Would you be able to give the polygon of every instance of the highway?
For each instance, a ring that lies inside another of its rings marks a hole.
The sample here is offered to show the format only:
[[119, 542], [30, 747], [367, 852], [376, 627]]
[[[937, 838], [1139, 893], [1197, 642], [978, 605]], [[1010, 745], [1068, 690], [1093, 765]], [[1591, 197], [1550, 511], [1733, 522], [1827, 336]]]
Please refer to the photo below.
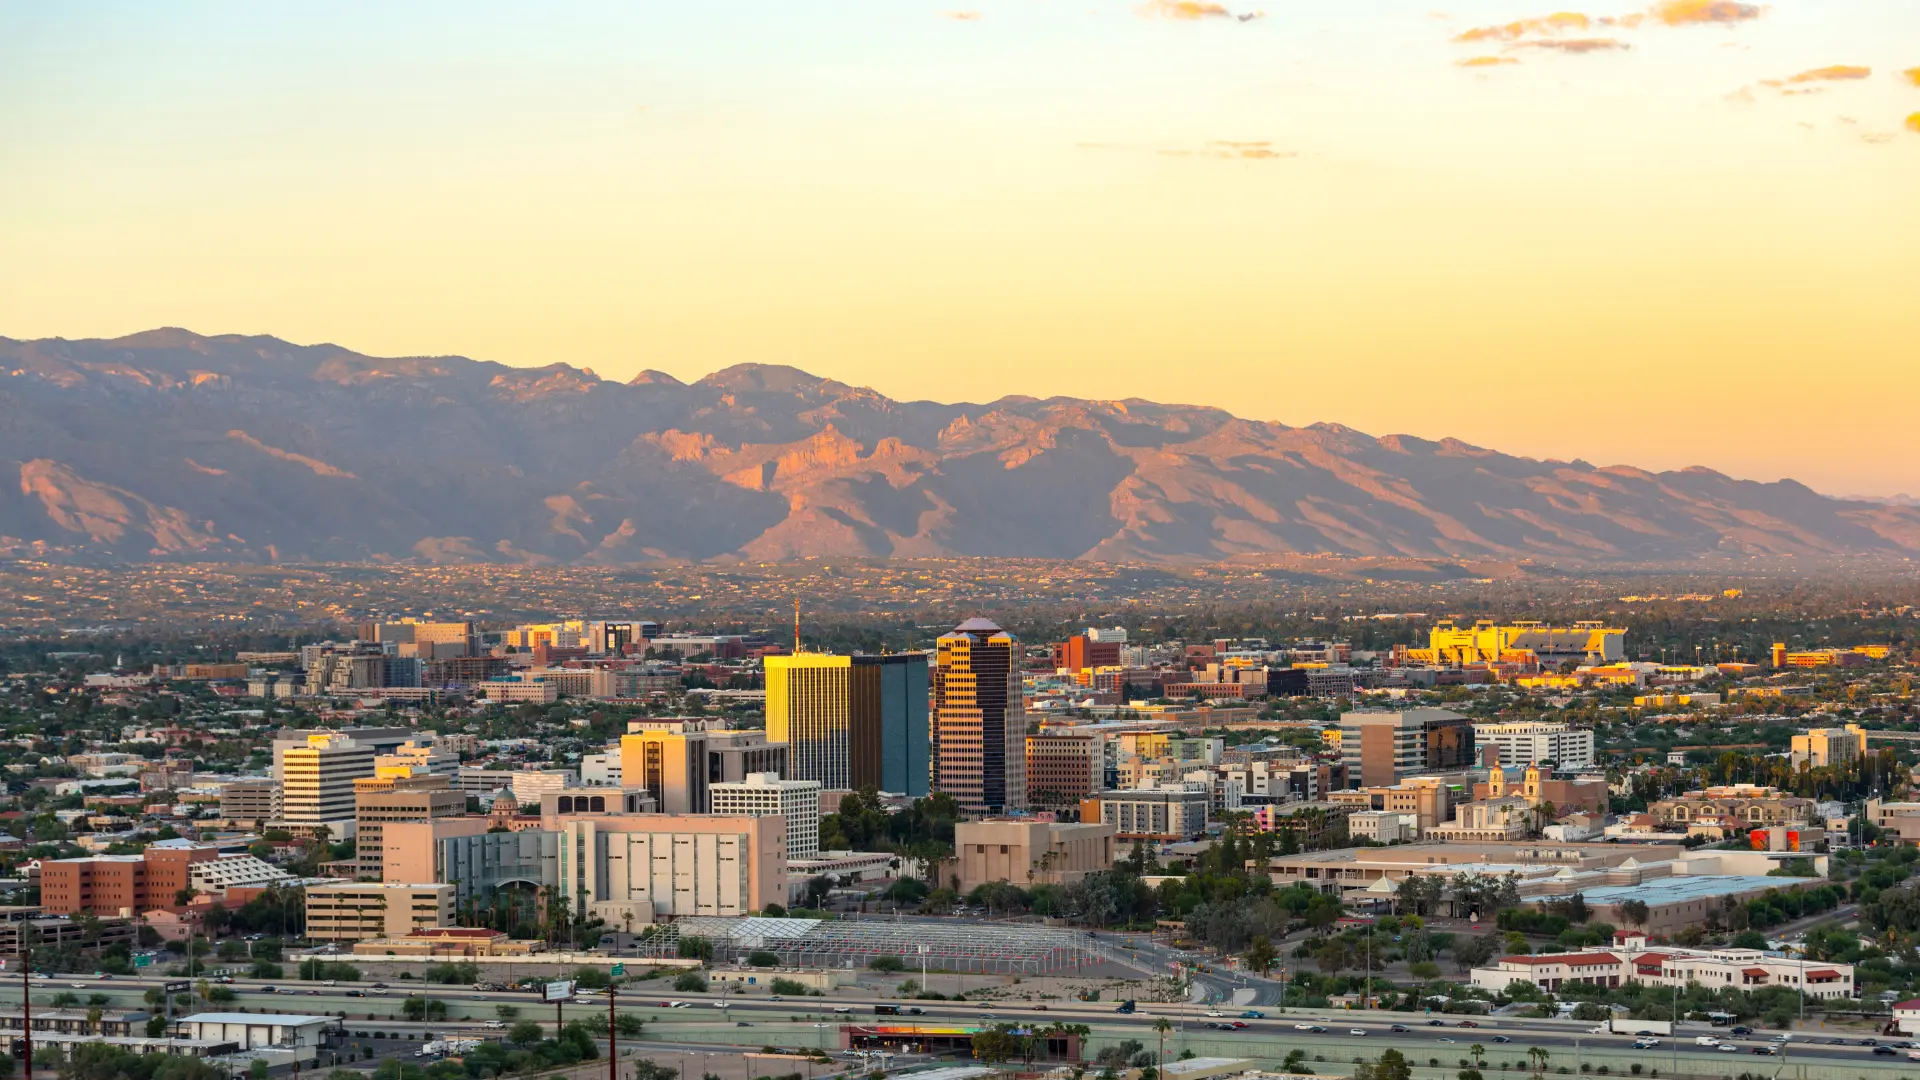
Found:
[[[776, 1000], [761, 994], [674, 993], [666, 979], [632, 984], [618, 994], [618, 1010], [647, 1020], [647, 1043], [836, 1047], [841, 1024], [874, 1024], [876, 1003], [924, 1010], [920, 1016], [884, 1017], [884, 1025], [974, 1026], [995, 1022], [1088, 1024], [1090, 1052], [1127, 1038], [1157, 1046], [1153, 1023], [1164, 1016], [1178, 1025], [1168, 1041], [1169, 1055], [1189, 1048], [1199, 1055], [1245, 1057], [1276, 1062], [1295, 1047], [1330, 1062], [1350, 1061], [1394, 1045], [1417, 1062], [1436, 1060], [1452, 1068], [1477, 1043], [1488, 1062], [1523, 1062], [1529, 1046], [1549, 1049], [1552, 1063], [1608, 1064], [1620, 1069], [1639, 1061], [1670, 1071], [1717, 1076], [1758, 1069], [1772, 1075], [1783, 1058], [1753, 1061], [1752, 1048], [1775, 1044], [1770, 1031], [1730, 1040], [1737, 1048], [1729, 1053], [1693, 1045], [1695, 1035], [1725, 1036], [1725, 1030], [1687, 1023], [1653, 1050], [1634, 1050], [1632, 1036], [1592, 1033], [1587, 1022], [1508, 1017], [1471, 1017], [1476, 1027], [1462, 1027], [1460, 1017], [1251, 1007], [1264, 1016], [1240, 1019], [1241, 1006], [1141, 1003], [1133, 1015], [1117, 1014], [1113, 1003], [1006, 1003], [911, 1001], [860, 996]], [[519, 1018], [551, 1023], [555, 1011], [528, 992], [491, 992], [389, 979], [384, 994], [370, 982], [329, 986], [293, 981], [238, 980], [230, 986], [239, 1000], [213, 1009], [347, 1014], [348, 1031], [485, 1032], [488, 1021], [499, 1025], [498, 1005], [517, 1006]], [[1910, 1072], [1904, 1050], [1889, 1058], [1857, 1044], [1865, 1035], [1802, 1030], [1787, 1040], [1784, 1061]], [[168, 980], [157, 977], [62, 976], [33, 982], [35, 1007], [47, 1007], [59, 992], [107, 994], [117, 1007], [144, 1008], [143, 992]], [[401, 1003], [410, 991], [446, 1003], [448, 1020], [415, 1024], [398, 1019]], [[605, 994], [567, 1004], [563, 1014], [570, 1020], [605, 1015]], [[19, 979], [0, 982], [0, 1003], [17, 1003]], [[1207, 1024], [1245, 1023], [1242, 1030], [1220, 1031]], [[1839, 1037], [1853, 1045], [1831, 1045]]]

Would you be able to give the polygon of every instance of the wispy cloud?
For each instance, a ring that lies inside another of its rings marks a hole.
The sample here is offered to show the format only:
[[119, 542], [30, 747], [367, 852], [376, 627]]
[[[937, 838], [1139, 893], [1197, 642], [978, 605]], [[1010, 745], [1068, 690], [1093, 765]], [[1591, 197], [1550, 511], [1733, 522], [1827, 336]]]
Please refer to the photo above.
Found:
[[1762, 84], [1771, 87], [1780, 87], [1813, 83], [1864, 80], [1872, 75], [1871, 67], [1852, 65], [1832, 65], [1798, 73], [1783, 80], [1762, 80]]
[[1148, 0], [1137, 9], [1142, 16], [1177, 21], [1199, 21], [1211, 19], [1225, 19], [1243, 22], [1250, 22], [1264, 17], [1264, 11], [1235, 13], [1222, 5], [1208, 0]]
[[941, 17], [949, 20], [967, 22], [978, 21], [982, 19], [982, 12], [969, 10], [941, 11]]
[[1516, 49], [1525, 48], [1543, 49], [1575, 54], [1625, 50], [1632, 47], [1625, 42], [1612, 38], [1546, 38], [1517, 42], [1508, 47]]
[[1492, 41], [1518, 41], [1528, 36], [1590, 30], [1594, 22], [1590, 16], [1575, 12], [1562, 12], [1543, 17], [1523, 19], [1505, 24], [1472, 28], [1455, 36], [1454, 41], [1461, 43]]
[[1764, 5], [1724, 0], [1664, 0], [1653, 7], [1650, 13], [1654, 19], [1668, 26], [1707, 24], [1734, 24], [1758, 19], [1765, 11]]
[[1516, 65], [1520, 63], [1518, 59], [1513, 57], [1493, 55], [1483, 55], [1461, 59], [1455, 62], [1457, 66], [1468, 68], [1483, 68], [1507, 65]]

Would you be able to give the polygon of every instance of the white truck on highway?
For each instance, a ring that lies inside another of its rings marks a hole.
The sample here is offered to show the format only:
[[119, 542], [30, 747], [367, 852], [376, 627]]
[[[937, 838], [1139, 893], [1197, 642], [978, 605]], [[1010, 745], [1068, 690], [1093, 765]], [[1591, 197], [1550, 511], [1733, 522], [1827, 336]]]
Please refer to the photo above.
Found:
[[1663, 1020], [1640, 1020], [1615, 1017], [1608, 1020], [1606, 1030], [1612, 1034], [1625, 1035], [1646, 1035], [1669, 1036], [1673, 1035], [1673, 1025], [1671, 1021]]

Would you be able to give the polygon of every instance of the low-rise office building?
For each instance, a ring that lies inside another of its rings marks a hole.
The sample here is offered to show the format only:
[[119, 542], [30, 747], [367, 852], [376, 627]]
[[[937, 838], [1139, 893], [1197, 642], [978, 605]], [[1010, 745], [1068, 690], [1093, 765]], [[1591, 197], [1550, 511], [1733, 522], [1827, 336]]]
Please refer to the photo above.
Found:
[[321, 941], [353, 942], [381, 938], [404, 937], [418, 930], [453, 924], [455, 915], [455, 886], [447, 883], [416, 884], [376, 883], [313, 885], [306, 890], [306, 904], [308, 937]]
[[1097, 822], [1113, 827], [1120, 840], [1180, 840], [1195, 839], [1205, 834], [1211, 797], [1208, 784], [1180, 782], [1163, 786], [1149, 782], [1148, 786], [1104, 793], [1081, 802], [1082, 822]]
[[1002, 880], [1023, 888], [1042, 883], [1069, 884], [1095, 872], [1113, 868], [1117, 826], [1104, 822], [1075, 824], [1024, 819], [988, 819], [955, 824], [955, 858], [946, 875], [959, 877], [962, 894], [982, 884]]

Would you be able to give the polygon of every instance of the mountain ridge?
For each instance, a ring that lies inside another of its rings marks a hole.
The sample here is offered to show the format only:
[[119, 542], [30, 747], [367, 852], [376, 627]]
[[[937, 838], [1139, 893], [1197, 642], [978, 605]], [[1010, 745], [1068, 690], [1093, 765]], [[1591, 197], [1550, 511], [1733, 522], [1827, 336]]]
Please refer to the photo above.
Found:
[[1372, 436], [1333, 422], [1294, 427], [1189, 404], [1008, 395], [986, 402], [903, 401], [782, 364], [739, 363], [689, 383], [653, 370], [621, 383], [563, 362], [525, 368], [456, 356], [372, 357], [332, 343], [297, 345], [266, 335], [205, 335], [163, 327], [116, 339], [0, 339], [0, 466], [19, 480], [0, 487], [0, 551], [117, 560], [629, 562], [787, 558], [997, 556], [1173, 563], [1305, 554], [1427, 559], [1549, 560], [1600, 565], [1691, 562], [1702, 557], [1909, 556], [1920, 551], [1920, 507], [1826, 497], [1791, 479], [1761, 484], [1701, 466], [1666, 471], [1513, 456], [1450, 437]]

